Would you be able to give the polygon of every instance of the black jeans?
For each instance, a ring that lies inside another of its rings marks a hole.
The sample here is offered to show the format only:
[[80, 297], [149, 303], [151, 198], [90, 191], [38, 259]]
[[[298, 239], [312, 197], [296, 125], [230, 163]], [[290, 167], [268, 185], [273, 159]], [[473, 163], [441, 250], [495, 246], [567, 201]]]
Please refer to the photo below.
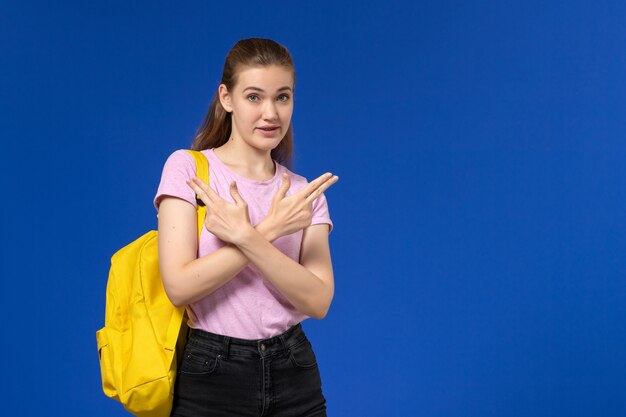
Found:
[[272, 338], [253, 340], [235, 338], [195, 329], [191, 329], [175, 384], [172, 417], [247, 416], [303, 417], [326, 416], [326, 401], [322, 391], [322, 384], [317, 362], [310, 342], [304, 332], [299, 322], [283, 333]]

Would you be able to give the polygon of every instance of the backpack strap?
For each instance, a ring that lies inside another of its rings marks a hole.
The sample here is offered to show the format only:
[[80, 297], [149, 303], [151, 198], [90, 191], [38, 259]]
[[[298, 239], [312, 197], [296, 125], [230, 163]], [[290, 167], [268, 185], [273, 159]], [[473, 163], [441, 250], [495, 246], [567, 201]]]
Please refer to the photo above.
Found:
[[[196, 168], [196, 176], [204, 182], [208, 184], [209, 182], [209, 170], [208, 161], [205, 155], [199, 151], [191, 150], [187, 150], [193, 157], [195, 162]], [[200, 203], [197, 206], [198, 236], [198, 243], [203, 226], [206, 213], [206, 207], [201, 201], [196, 194], [196, 200]]]
[[[183, 318], [185, 311], [185, 307], [181, 307], [176, 309], [172, 316], [168, 327], [166, 339], [165, 349], [171, 351], [175, 350]], [[209, 167], [207, 157], [199, 151], [191, 150], [186, 150], [191, 154], [194, 159], [196, 167], [196, 176], [206, 183], [209, 184]], [[204, 225], [204, 221], [206, 213], [206, 206], [203, 204], [197, 204], [197, 218], [198, 240], [198, 245], [199, 247], [200, 236]], [[196, 199], [199, 200], [199, 198], [196, 194]]]

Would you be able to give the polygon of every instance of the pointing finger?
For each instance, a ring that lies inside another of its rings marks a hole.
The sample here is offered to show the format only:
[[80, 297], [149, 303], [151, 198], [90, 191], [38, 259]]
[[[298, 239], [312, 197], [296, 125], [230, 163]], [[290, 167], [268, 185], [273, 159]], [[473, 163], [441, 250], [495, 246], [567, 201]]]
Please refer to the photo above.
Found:
[[190, 180], [205, 193], [210, 203], [216, 203], [219, 198], [220, 198], [210, 186], [210, 185], [206, 183], [199, 178], [198, 177], [194, 177]]
[[332, 177], [332, 174], [327, 172], [309, 183], [306, 187], [304, 187], [301, 191], [304, 195], [304, 196], [308, 197], [321, 185], [330, 178]]
[[211, 200], [208, 197], [205, 191], [199, 187], [196, 183], [190, 180], [185, 181], [189, 187], [194, 191], [196, 195], [196, 199], [200, 199], [204, 204], [208, 208], [210, 204], [212, 204]]
[[329, 178], [308, 196], [305, 201], [308, 203], [311, 203], [317, 198], [327, 189], [338, 181], [339, 177], [335, 175]]

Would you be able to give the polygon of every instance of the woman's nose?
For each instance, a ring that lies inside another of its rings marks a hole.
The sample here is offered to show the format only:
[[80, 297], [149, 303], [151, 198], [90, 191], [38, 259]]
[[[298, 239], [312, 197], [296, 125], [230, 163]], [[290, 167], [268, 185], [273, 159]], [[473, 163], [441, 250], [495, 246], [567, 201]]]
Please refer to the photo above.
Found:
[[277, 111], [275, 106], [273, 103], [269, 103], [265, 105], [263, 114], [264, 118], [272, 120], [277, 118]]

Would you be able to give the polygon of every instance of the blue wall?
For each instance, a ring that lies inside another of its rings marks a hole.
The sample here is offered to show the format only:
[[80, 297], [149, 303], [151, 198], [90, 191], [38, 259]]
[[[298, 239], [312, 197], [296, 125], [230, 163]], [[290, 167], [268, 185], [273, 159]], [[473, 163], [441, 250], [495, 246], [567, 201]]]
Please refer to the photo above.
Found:
[[3, 415], [123, 416], [125, 411], [102, 393], [94, 332], [103, 325], [105, 289], [110, 257], [117, 249], [157, 224], [152, 202], [166, 157], [175, 149], [188, 147], [218, 84], [225, 55], [238, 38], [270, 37], [285, 45], [295, 58], [297, 75], [293, 122], [296, 148], [295, 171], [311, 179], [328, 170], [341, 178], [326, 194], [335, 228], [330, 237], [337, 291], [327, 318], [303, 322], [317, 354], [330, 416], [483, 416], [617, 416], [626, 414], [626, 121], [626, 6], [621, 2], [543, 1], [309, 2], [298, 5], [286, 2], [3, 2], [0, 18], [0, 136], [2, 140], [2, 302], [5, 342], [1, 343]]

